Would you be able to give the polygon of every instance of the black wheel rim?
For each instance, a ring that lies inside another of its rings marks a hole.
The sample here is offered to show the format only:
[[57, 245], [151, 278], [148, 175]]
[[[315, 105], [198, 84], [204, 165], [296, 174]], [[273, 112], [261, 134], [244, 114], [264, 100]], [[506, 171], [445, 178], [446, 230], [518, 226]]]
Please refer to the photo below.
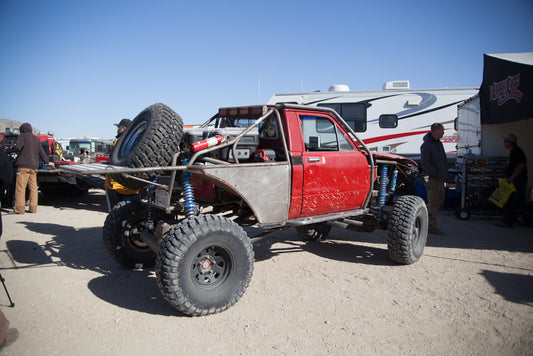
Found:
[[224, 248], [217, 246], [210, 246], [200, 251], [193, 259], [191, 269], [191, 278], [197, 285], [205, 289], [208, 289], [216, 287], [224, 283], [229, 277], [233, 268], [232, 260], [230, 255]]
[[131, 248], [140, 252], [144, 252], [150, 249], [148, 245], [141, 239], [141, 234], [144, 230], [144, 226], [142, 225], [141, 220], [132, 224], [128, 224], [125, 229], [124, 232], [125, 239]]
[[143, 134], [147, 127], [147, 122], [143, 120], [138, 123], [133, 127], [125, 133], [126, 135], [123, 139], [119, 152], [119, 156], [122, 157], [128, 156], [131, 151], [138, 143], [142, 137]]

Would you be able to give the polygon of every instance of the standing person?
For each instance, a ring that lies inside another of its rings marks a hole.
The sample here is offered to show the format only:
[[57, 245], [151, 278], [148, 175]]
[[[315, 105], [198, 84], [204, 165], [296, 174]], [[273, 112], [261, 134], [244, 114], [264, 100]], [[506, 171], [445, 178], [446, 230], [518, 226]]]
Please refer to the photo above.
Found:
[[516, 191], [511, 194], [507, 202], [503, 208], [504, 212], [503, 222], [497, 223], [496, 226], [507, 227], [513, 227], [518, 211], [523, 215], [525, 221], [528, 222], [528, 217], [526, 205], [526, 193], [528, 180], [527, 169], [527, 161], [525, 153], [517, 144], [517, 136], [511, 133], [502, 139], [504, 139], [504, 145], [506, 149], [510, 150], [508, 162], [507, 166], [505, 170], [505, 175], [509, 183], [514, 183]]
[[[115, 205], [121, 201], [134, 199], [138, 193], [138, 190], [135, 190], [127, 188], [115, 181], [108, 175], [106, 175], [105, 186], [108, 199], [109, 206], [109, 210], [113, 209]], [[123, 119], [117, 124], [113, 124], [117, 126], [117, 134], [113, 146], [115, 146], [118, 140], [131, 123], [131, 120], [127, 119]]]
[[32, 127], [29, 123], [25, 123], [20, 126], [20, 132], [13, 150], [18, 154], [14, 164], [17, 169], [16, 177], [15, 200], [14, 212], [17, 214], [25, 214], [26, 188], [29, 187], [29, 198], [30, 202], [29, 209], [29, 213], [36, 213], [38, 204], [38, 189], [36, 177], [39, 164], [39, 156], [45, 164], [49, 164], [53, 167], [54, 163], [49, 161], [49, 158], [44, 151], [40, 141], [32, 132]]
[[431, 127], [431, 131], [424, 136], [423, 143], [420, 148], [421, 152], [421, 162], [424, 173], [429, 176], [425, 184], [428, 196], [429, 233], [441, 235], [444, 233], [438, 228], [437, 221], [438, 211], [444, 202], [444, 183], [448, 176], [448, 168], [446, 156], [443, 145], [440, 140], [444, 134], [444, 127], [439, 123], [434, 123]]

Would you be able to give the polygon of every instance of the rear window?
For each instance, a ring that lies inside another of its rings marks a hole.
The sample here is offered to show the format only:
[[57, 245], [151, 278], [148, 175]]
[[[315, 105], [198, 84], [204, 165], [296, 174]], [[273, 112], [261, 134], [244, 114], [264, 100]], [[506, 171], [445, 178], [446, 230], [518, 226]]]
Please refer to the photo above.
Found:
[[318, 106], [331, 108], [337, 112], [355, 132], [365, 132], [367, 128], [367, 110], [368, 104], [364, 103], [328, 103], [326, 104], [318, 104]]

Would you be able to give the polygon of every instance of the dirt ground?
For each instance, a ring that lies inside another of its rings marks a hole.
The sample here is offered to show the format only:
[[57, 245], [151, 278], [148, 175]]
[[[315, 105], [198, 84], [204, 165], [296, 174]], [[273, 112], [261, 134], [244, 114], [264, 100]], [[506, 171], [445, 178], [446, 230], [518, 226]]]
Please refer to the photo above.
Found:
[[4, 233], [0, 243], [0, 270], [16, 307], [11, 308], [4, 290], [0, 290], [0, 307], [20, 335], [16, 342], [1, 352], [6, 355], [202, 355], [274, 354], [337, 355], [370, 354], [374, 355], [435, 354], [458, 355], [524, 355], [533, 353], [533, 229], [524, 227], [509, 229], [493, 227], [495, 220], [473, 216], [469, 221], [458, 220], [451, 214], [442, 213], [439, 217], [445, 236], [430, 235], [423, 257], [411, 266], [400, 266], [390, 262], [387, 256], [385, 231], [366, 234], [333, 229], [329, 240], [320, 243], [304, 244], [293, 229], [277, 233], [255, 244], [254, 277], [243, 298], [234, 306], [221, 314], [196, 318], [181, 315], [164, 300], [157, 287], [153, 270], [137, 271], [126, 270], [112, 260], [105, 252], [101, 238], [102, 226], [106, 217], [104, 192], [96, 190], [76, 201], [58, 198], [42, 198], [37, 214], [16, 215], [3, 210]]

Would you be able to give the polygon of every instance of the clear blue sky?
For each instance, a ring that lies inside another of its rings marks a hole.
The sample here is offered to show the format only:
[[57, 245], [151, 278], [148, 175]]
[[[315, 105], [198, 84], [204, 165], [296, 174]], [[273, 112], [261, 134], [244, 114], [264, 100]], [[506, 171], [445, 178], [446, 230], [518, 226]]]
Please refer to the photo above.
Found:
[[248, 105], [267, 102], [274, 93], [301, 92], [302, 82], [304, 91], [325, 90], [332, 84], [348, 84], [352, 90], [379, 90], [384, 82], [392, 80], [410, 80], [412, 88], [479, 87], [482, 79], [483, 53], [533, 52], [533, 0], [367, 1], [289, 1], [247, 1], [87, 0], [0, 0], [0, 117], [29, 123], [43, 131], [54, 130], [57, 137], [97, 136], [103, 138], [112, 138], [116, 131], [112, 124], [125, 117], [133, 119], [142, 109], [156, 102], [164, 102], [180, 114], [186, 124], [200, 124], [214, 114], [219, 106]]

